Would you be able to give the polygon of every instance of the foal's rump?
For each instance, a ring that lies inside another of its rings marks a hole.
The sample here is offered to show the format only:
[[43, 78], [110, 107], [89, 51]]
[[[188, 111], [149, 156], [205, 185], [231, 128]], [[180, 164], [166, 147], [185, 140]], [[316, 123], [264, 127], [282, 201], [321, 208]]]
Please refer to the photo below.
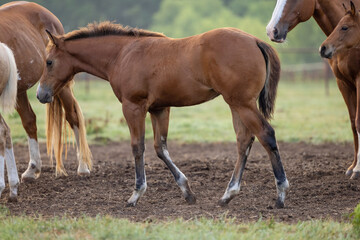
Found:
[[215, 90], [223, 95], [225, 100], [231, 105], [241, 103], [248, 103], [249, 100], [259, 99], [259, 106], [262, 113], [266, 119], [270, 118], [273, 113], [278, 81], [280, 77], [280, 61], [275, 51], [271, 46], [251, 35], [235, 28], [225, 28], [214, 30], [204, 34], [205, 43], [204, 50], [204, 54], [206, 57], [205, 71], [208, 72], [208, 80], [210, 84]]

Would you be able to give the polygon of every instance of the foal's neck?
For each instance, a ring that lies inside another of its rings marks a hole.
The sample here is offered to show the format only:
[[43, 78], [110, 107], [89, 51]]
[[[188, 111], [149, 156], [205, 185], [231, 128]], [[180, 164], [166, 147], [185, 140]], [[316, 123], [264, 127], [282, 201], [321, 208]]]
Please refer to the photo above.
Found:
[[76, 73], [82, 72], [86, 72], [101, 78], [105, 80], [109, 80], [110, 75], [114, 67], [115, 62], [117, 57], [121, 51], [123, 46], [125, 45], [126, 39], [117, 38], [116, 40], [110, 39], [112, 38], [107, 36], [105, 37], [97, 37], [81, 39], [71, 41], [67, 42], [66, 47], [67, 51], [76, 59], [74, 66]]

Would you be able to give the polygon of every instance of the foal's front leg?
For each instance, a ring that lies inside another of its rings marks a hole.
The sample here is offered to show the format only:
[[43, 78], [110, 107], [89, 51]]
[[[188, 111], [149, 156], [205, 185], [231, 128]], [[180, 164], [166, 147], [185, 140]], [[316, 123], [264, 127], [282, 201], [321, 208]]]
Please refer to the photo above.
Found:
[[169, 120], [170, 108], [167, 108], [151, 112], [151, 117], [154, 134], [154, 147], [158, 157], [165, 163], [170, 170], [174, 177], [176, 182], [180, 188], [186, 201], [190, 204], [193, 204], [197, 201], [188, 183], [188, 179], [186, 177], [173, 162], [170, 157], [169, 153], [167, 149], [167, 140], [168, 128]]
[[123, 113], [127, 122], [130, 131], [131, 137], [131, 145], [133, 154], [135, 161], [135, 189], [131, 197], [127, 202], [127, 206], [135, 206], [140, 198], [145, 192], [147, 187], [146, 181], [144, 157], [145, 146], [144, 142], [145, 134], [145, 125], [146, 109], [144, 106], [133, 103], [128, 101], [123, 103]]
[[357, 95], [356, 110], [356, 123], [355, 121], [357, 135], [358, 143], [357, 156], [356, 160], [357, 160], [355, 165], [353, 169], [353, 173], [352, 174], [351, 179], [356, 179], [360, 178], [360, 142], [359, 144], [360, 140], [360, 78], [359, 78], [357, 79], [356, 80], [356, 91]]

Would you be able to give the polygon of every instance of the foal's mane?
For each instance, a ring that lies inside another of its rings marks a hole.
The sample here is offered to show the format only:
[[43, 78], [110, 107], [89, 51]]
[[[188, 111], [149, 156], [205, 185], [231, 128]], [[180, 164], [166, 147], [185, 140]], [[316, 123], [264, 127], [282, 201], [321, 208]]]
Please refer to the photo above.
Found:
[[98, 23], [96, 22], [88, 24], [88, 26], [79, 29], [68, 33], [65, 35], [63, 40], [66, 41], [86, 38], [106, 36], [112, 36], [110, 35], [119, 36], [143, 37], [165, 37], [165, 35], [161, 33], [153, 32], [141, 29], [133, 28], [128, 26], [124, 27], [124, 26], [120, 24], [116, 24], [109, 21], [105, 21]]

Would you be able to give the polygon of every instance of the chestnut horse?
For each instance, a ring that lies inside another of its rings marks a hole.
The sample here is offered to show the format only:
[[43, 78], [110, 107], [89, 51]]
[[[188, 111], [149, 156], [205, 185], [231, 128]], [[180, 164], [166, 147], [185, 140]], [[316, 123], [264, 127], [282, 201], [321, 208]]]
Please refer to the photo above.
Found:
[[[53, 44], [48, 45], [47, 67], [40, 81], [37, 94], [38, 99], [43, 103], [51, 102], [53, 96], [78, 72], [87, 72], [109, 81], [114, 93], [122, 104], [123, 113], [130, 129], [132, 151], [135, 159], [136, 182], [134, 191], [127, 204], [134, 207], [147, 188], [144, 166], [144, 151], [145, 119], [147, 112], [150, 112], [154, 134], [154, 147], [159, 158], [163, 160], [173, 175], [187, 202], [191, 204], [196, 201], [186, 177], [171, 160], [167, 147], [167, 139], [170, 109], [171, 106], [179, 107], [199, 104], [210, 100], [221, 94], [231, 109], [237, 139], [239, 156], [231, 179], [225, 193], [218, 203], [225, 206], [240, 190], [240, 184], [246, 161], [255, 135], [268, 152], [272, 165], [278, 190], [277, 207], [283, 207], [288, 182], [281, 161], [273, 129], [268, 122], [273, 111], [280, 68], [280, 63], [276, 53], [269, 45], [256, 38], [237, 29], [231, 28], [217, 29], [198, 35], [181, 39], [172, 39], [158, 33], [135, 29], [107, 22], [97, 24], [90, 24], [85, 28], [60, 36], [55, 36], [48, 32]], [[259, 98], [259, 112], [256, 102]]]
[[[267, 34], [271, 40], [280, 43], [285, 41], [288, 32], [290, 31], [300, 23], [306, 21], [311, 17], [314, 17], [319, 26], [328, 37], [344, 15], [344, 11], [343, 6], [344, 0], [278, 0], [271, 19], [267, 27]], [[342, 64], [349, 62], [360, 63], [360, 49], [353, 49], [352, 51], [348, 51], [348, 54], [344, 54], [340, 63], [338, 58], [333, 58], [328, 61], [336, 77], [337, 84], [347, 106], [350, 118], [354, 142], [354, 159], [352, 163], [348, 168], [346, 172], [346, 176], [351, 176], [351, 179], [359, 178], [360, 174], [360, 168], [353, 169], [358, 165], [359, 141], [358, 137], [360, 133], [360, 119], [356, 119], [357, 99], [357, 89], [353, 80], [349, 80], [349, 78], [343, 77], [341, 72]], [[354, 0], [355, 5], [360, 5], [360, 0]]]
[[[337, 68], [334, 69], [335, 76], [339, 79], [351, 85], [350, 86], [355, 89], [351, 96], [354, 100], [353, 105], [354, 103], [356, 108], [355, 113], [355, 126], [357, 130], [358, 139], [360, 139], [360, 74], [359, 66], [360, 62], [359, 53], [360, 40], [359, 36], [360, 30], [360, 19], [358, 11], [357, 12], [353, 2], [351, 2], [351, 10], [347, 11], [345, 5], [344, 6], [346, 14], [340, 21], [335, 29], [323, 43], [320, 47], [320, 53], [323, 58], [334, 59], [338, 62]], [[359, 177], [360, 173], [360, 161], [357, 162], [353, 169], [354, 177]], [[360, 159], [360, 150], [358, 148], [357, 159]]]
[[[17, 87], [18, 77], [17, 73], [17, 69], [15, 59], [13, 53], [4, 43], [0, 43], [0, 105], [3, 113], [13, 111], [15, 108], [16, 103]], [[10, 130], [1, 114], [0, 115], [0, 196], [5, 187], [5, 165], [6, 165], [10, 189], [10, 193], [9, 200], [12, 201], [17, 199], [17, 193], [19, 181], [16, 165], [11, 137]]]
[[[30, 159], [28, 168], [22, 175], [22, 180], [34, 180], [39, 176], [41, 169], [41, 161], [37, 137], [36, 115], [34, 114], [27, 96], [27, 90], [38, 82], [45, 68], [46, 46], [49, 41], [44, 29], [49, 29], [57, 34], [64, 34], [63, 27], [59, 20], [50, 12], [46, 9], [34, 3], [24, 2], [13, 2], [0, 6], [0, 41], [6, 44], [11, 48], [14, 53], [19, 73], [19, 78], [16, 109], [20, 116], [24, 128], [28, 136]], [[66, 174], [62, 162], [62, 133], [64, 124], [64, 116], [73, 130], [76, 138], [79, 164], [78, 173], [87, 175], [89, 172], [88, 166], [91, 167], [91, 155], [86, 140], [86, 136], [83, 117], [79, 106], [73, 94], [69, 83], [56, 93], [54, 103], [47, 105], [47, 139], [48, 153], [52, 154], [54, 148], [56, 160], [56, 172]]]

